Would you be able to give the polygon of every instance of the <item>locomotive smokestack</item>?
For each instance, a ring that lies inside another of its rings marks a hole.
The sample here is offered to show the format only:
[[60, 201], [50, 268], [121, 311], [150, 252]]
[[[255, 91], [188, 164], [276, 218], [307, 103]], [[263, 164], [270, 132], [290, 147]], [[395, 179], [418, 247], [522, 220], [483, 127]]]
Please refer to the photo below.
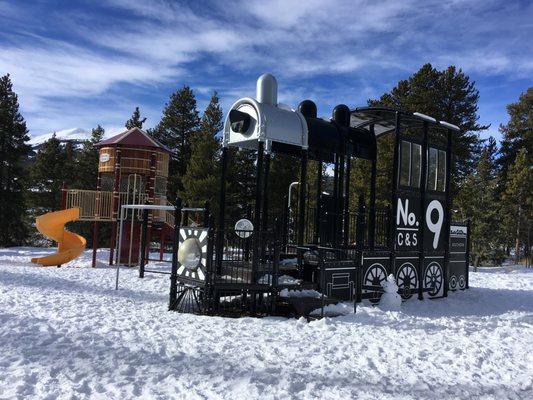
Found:
[[260, 103], [267, 104], [274, 106], [277, 106], [278, 103], [277, 98], [277, 82], [276, 78], [272, 75], [267, 73], [260, 76], [257, 81], [256, 92], [257, 101]]
[[306, 117], [311, 118], [316, 118], [317, 116], [317, 107], [315, 103], [313, 101], [309, 100], [303, 100], [298, 106], [298, 111], [303, 115]]
[[348, 107], [347, 106], [343, 104], [339, 104], [333, 109], [332, 116], [332, 120], [338, 124], [345, 127], [349, 127], [350, 125], [350, 111]]

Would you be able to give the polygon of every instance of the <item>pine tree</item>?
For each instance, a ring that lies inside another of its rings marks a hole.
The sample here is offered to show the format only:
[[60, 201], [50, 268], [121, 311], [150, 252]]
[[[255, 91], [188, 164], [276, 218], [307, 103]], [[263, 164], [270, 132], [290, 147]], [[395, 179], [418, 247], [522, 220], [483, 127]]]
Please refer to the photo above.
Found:
[[[287, 203], [286, 203], [289, 187], [291, 183], [300, 181], [300, 163], [298, 159], [288, 155], [282, 154], [274, 154], [271, 161], [270, 171], [268, 185], [268, 201], [269, 225], [272, 226], [273, 218], [282, 216]], [[291, 199], [295, 211], [297, 206], [299, 188], [294, 195], [294, 200]], [[310, 187], [309, 182], [306, 188], [306, 194]]]
[[500, 166], [503, 180], [506, 179], [508, 170], [514, 162], [518, 154], [522, 148], [533, 149], [533, 86], [520, 95], [518, 102], [507, 105], [507, 111], [510, 118], [508, 123], [504, 125], [500, 125], [499, 129], [503, 137], [501, 143], [500, 156], [498, 162]]
[[81, 149], [78, 154], [77, 161], [76, 179], [74, 183], [75, 186], [81, 189], [95, 189], [97, 181], [99, 160], [98, 159], [99, 154], [98, 150], [94, 145], [102, 140], [105, 133], [104, 127], [97, 125], [97, 127], [92, 129], [90, 140], [84, 141]]
[[168, 103], [166, 104], [161, 121], [154, 129], [149, 132], [154, 138], [170, 149], [174, 153], [170, 162], [169, 181], [169, 193], [170, 197], [174, 197], [178, 192], [183, 190], [183, 185], [182, 180], [186, 170], [190, 155], [190, 145], [192, 136], [198, 129], [200, 120], [199, 120], [195, 97], [193, 91], [187, 86], [185, 86], [171, 95]]
[[471, 236], [471, 255], [476, 268], [486, 261], [497, 265], [503, 261], [504, 249], [502, 243], [502, 236], [501, 211], [498, 200], [497, 189], [498, 182], [495, 155], [496, 149], [495, 142], [493, 138], [483, 149], [479, 161], [475, 170], [465, 178], [461, 185], [459, 195], [455, 201], [464, 219], [469, 217], [472, 221]]
[[135, 109], [131, 117], [127, 122], [126, 120], [125, 126], [128, 130], [133, 128], [136, 127], [140, 129], [142, 129], [142, 127], [147, 118], [146, 117], [141, 119], [141, 117], [139, 107], [135, 107]]
[[72, 182], [72, 175], [69, 170], [71, 166], [66, 149], [61, 143], [54, 133], [52, 137], [44, 143], [39, 149], [34, 162], [30, 169], [30, 174], [33, 192], [37, 195], [34, 201], [35, 205], [40, 207], [42, 212], [46, 212], [59, 209], [60, 207], [62, 184], [66, 183], [69, 187]]
[[233, 147], [228, 147], [228, 158], [226, 188], [226, 214], [229, 219], [236, 220], [247, 217], [248, 208], [251, 211], [255, 197], [255, 183], [256, 161], [257, 157], [256, 152], [248, 149], [240, 149]]
[[26, 213], [26, 207], [24, 195], [25, 175], [24, 165], [31, 149], [26, 143], [29, 139], [25, 121], [19, 111], [18, 97], [13, 90], [9, 74], [0, 78], [0, 206], [0, 220], [2, 224], [0, 231], [0, 246], [7, 246], [21, 244], [25, 240], [27, 233], [25, 217]]
[[[506, 216], [505, 220], [509, 237], [514, 239], [515, 257], [515, 261], [518, 263], [522, 246], [527, 243], [528, 237], [531, 233], [531, 221], [533, 221], [533, 175], [531, 172], [533, 168], [531, 156], [523, 146], [519, 151], [513, 163], [508, 170], [505, 188], [502, 198]], [[529, 255], [529, 248], [525, 245], [525, 253]]]
[[217, 137], [223, 126], [222, 120], [223, 116], [222, 110], [219, 103], [219, 99], [215, 91], [203, 115], [198, 132], [194, 134], [191, 140], [191, 153], [187, 168], [182, 180], [183, 185], [183, 189], [180, 194], [186, 204], [196, 206], [201, 206], [205, 201], [209, 201], [213, 213], [217, 216], [218, 204], [218, 196], [220, 185], [220, 165], [219, 161], [220, 143]]
[[[457, 70], [453, 65], [442, 71], [437, 70], [430, 64], [425, 64], [422, 68], [406, 80], [401, 80], [391, 91], [381, 96], [379, 100], [369, 100], [368, 104], [373, 106], [380, 105], [397, 108], [412, 112], [420, 112], [456, 125], [460, 127], [461, 131], [453, 133], [453, 149], [455, 156], [454, 176], [459, 182], [474, 169], [480, 153], [480, 141], [477, 133], [489, 127], [478, 124], [478, 107], [479, 93], [475, 86], [475, 82], [471, 82], [469, 77], [461, 69]], [[393, 157], [391, 152], [387, 154], [380, 152], [379, 169], [383, 171], [392, 171]], [[385, 140], [392, 141], [391, 137]], [[387, 147], [394, 148], [389, 145]]]

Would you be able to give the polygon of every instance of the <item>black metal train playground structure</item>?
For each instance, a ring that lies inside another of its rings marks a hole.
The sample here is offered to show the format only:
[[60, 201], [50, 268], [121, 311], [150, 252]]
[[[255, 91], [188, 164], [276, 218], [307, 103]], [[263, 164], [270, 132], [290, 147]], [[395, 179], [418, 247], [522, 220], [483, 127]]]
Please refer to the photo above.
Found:
[[[317, 117], [317, 106], [310, 100], [301, 101], [296, 111], [277, 104], [277, 80], [269, 73], [258, 78], [256, 98], [241, 98], [232, 105], [224, 124], [218, 215], [211, 215], [208, 205], [193, 209], [182, 207], [180, 199], [175, 202], [169, 301], [169, 310], [224, 315], [305, 315], [311, 310], [340, 301], [351, 301], [355, 305], [365, 299], [377, 303], [383, 291], [382, 284], [390, 274], [394, 275], [402, 298], [434, 299], [446, 297], [449, 291], [468, 289], [469, 239], [469, 222], [452, 222], [450, 189], [453, 132], [460, 129], [456, 126], [422, 114], [381, 107], [364, 107], [351, 110], [345, 105], [335, 106], [330, 121]], [[226, 178], [231, 147], [255, 152], [255, 200], [252, 205], [227, 203]], [[300, 165], [300, 179], [288, 190], [297, 189], [297, 206], [289, 204], [283, 215], [270, 215], [269, 202], [274, 194], [269, 188], [270, 163], [274, 154], [285, 154]], [[380, 210], [376, 205], [377, 160], [380, 154], [377, 137], [393, 134], [394, 156], [389, 206]], [[350, 176], [355, 160], [366, 160], [370, 165], [368, 202], [361, 196], [350, 200]], [[308, 170], [311, 159], [317, 167], [313, 201], [309, 201]], [[322, 295], [281, 297], [283, 289], [295, 290], [313, 289]], [[148, 205], [144, 212], [140, 249], [149, 248], [146, 229], [150, 209]], [[140, 250], [140, 277], [151, 271], [146, 266], [149, 252]], [[325, 191], [324, 167], [329, 165], [330, 191]], [[201, 218], [187, 218], [188, 213], [202, 214]], [[239, 215], [232, 221], [228, 216], [228, 207], [233, 215]]]

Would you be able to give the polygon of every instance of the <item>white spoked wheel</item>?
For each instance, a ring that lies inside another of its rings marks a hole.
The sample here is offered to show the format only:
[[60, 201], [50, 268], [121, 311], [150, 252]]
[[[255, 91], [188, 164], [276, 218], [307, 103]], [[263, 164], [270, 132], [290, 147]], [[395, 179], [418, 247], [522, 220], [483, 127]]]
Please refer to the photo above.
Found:
[[431, 262], [426, 268], [424, 278], [424, 287], [429, 290], [428, 292], [431, 297], [437, 296], [440, 292], [443, 282], [443, 277], [442, 268], [439, 264], [435, 262]]
[[453, 291], [455, 291], [457, 288], [457, 279], [455, 275], [453, 275], [450, 279], [449, 285], [449, 289]]
[[413, 294], [418, 288], [418, 275], [416, 269], [412, 263], [407, 262], [401, 265], [396, 274], [396, 280], [400, 295], [403, 299], [407, 299], [411, 298]]
[[466, 280], [464, 275], [461, 275], [459, 278], [459, 280], [458, 285], [460, 290], [464, 290], [466, 287]]
[[[367, 270], [364, 277], [363, 284], [365, 286], [370, 286], [381, 287], [386, 280], [387, 274], [385, 268], [380, 264], [375, 263], [371, 265]], [[382, 292], [378, 290], [363, 289], [363, 293], [371, 293], [370, 302], [375, 303], [379, 302]]]

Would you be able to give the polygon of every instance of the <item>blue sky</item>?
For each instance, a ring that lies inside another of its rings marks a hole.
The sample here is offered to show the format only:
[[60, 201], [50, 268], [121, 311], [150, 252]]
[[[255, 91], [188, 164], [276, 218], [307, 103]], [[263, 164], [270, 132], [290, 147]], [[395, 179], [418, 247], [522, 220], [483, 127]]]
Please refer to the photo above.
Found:
[[492, 123], [492, 128], [481, 136], [499, 136], [497, 126], [508, 119], [505, 108], [533, 83], [533, 1], [460, 0], [395, 1], [291, 0], [250, 0], [201, 2], [122, 0], [96, 1], [0, 1], [0, 74], [10, 73], [30, 132], [34, 135], [76, 127], [89, 129], [99, 123], [111, 131], [119, 131], [136, 105], [147, 118], [146, 128], [155, 125], [170, 94], [185, 83], [195, 90], [200, 111], [206, 105], [213, 90], [218, 90], [225, 111], [239, 97], [254, 95], [256, 77], [265, 72], [272, 72], [278, 79], [280, 102], [294, 106], [307, 97], [316, 100], [321, 116], [328, 116], [336, 104], [365, 105], [368, 98], [374, 98], [391, 89], [399, 79], [406, 78], [427, 61], [440, 69], [452, 64], [463, 69], [476, 83], [481, 95], [479, 106], [480, 123]]

